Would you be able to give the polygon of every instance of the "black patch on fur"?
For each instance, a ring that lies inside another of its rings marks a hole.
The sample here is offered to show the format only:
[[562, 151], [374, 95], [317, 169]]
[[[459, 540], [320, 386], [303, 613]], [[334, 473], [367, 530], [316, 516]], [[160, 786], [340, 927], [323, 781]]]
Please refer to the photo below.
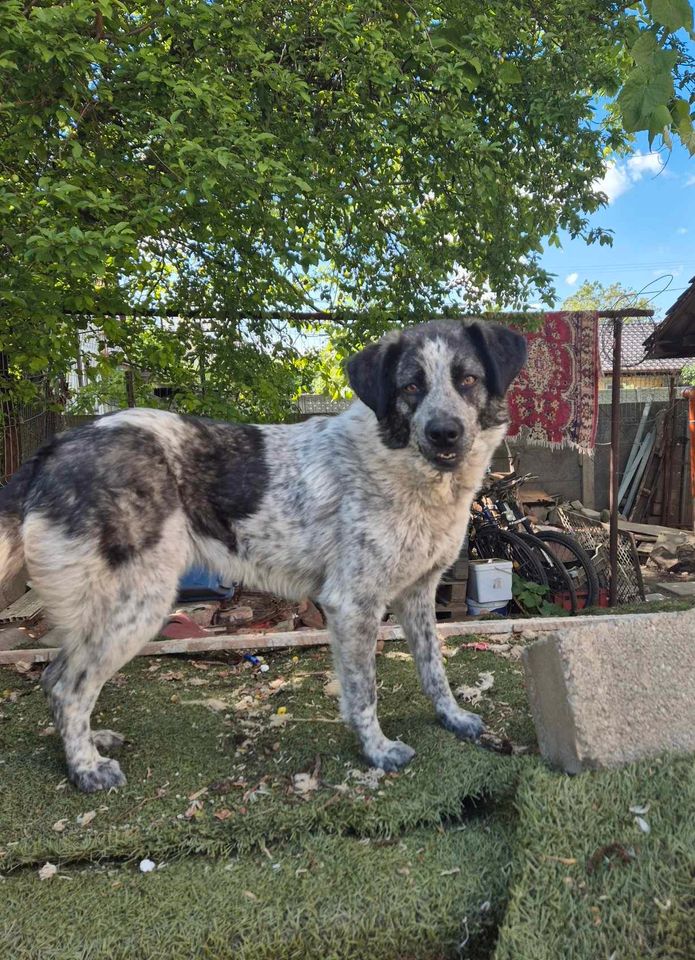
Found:
[[358, 397], [373, 410], [379, 422], [381, 439], [387, 447], [394, 449], [406, 447], [410, 436], [409, 420], [396, 409], [397, 390], [396, 385], [396, 374], [403, 347], [402, 336], [369, 346], [348, 361], [347, 372], [350, 384]]
[[504, 396], [509, 387], [524, 365], [527, 357], [527, 340], [521, 335], [500, 324], [491, 322], [476, 322], [467, 326], [467, 332], [485, 369], [488, 392], [494, 397]]
[[7, 484], [0, 488], [0, 518], [12, 517], [22, 520], [24, 516], [25, 499], [33, 481], [39, 458], [35, 455], [23, 464], [12, 476]]
[[408, 418], [401, 413], [393, 406], [391, 409], [379, 424], [379, 430], [381, 439], [385, 446], [390, 449], [400, 449], [404, 448], [408, 445], [410, 437], [410, 422]]
[[361, 400], [375, 412], [377, 419], [381, 421], [386, 416], [394, 398], [396, 370], [402, 347], [400, 338], [380, 342], [367, 347], [348, 361], [347, 372], [350, 385]]
[[39, 512], [60, 526], [70, 538], [96, 537], [103, 556], [111, 566], [117, 567], [156, 544], [160, 538], [163, 523], [177, 505], [178, 499], [175, 481], [162, 446], [150, 432], [129, 424], [104, 429], [90, 425], [57, 436], [39, 451], [35, 458], [33, 478], [25, 499], [26, 510]]
[[42, 448], [33, 459], [12, 498], [13, 511], [22, 493], [26, 510], [36, 510], [61, 526], [69, 537], [97, 537], [103, 557], [116, 569], [159, 542], [164, 521], [181, 504], [195, 533], [218, 539], [230, 550], [236, 550], [235, 522], [254, 514], [264, 495], [268, 478], [262, 432], [256, 427], [181, 417], [190, 435], [181, 452], [181, 462], [172, 463], [159, 438], [146, 428], [127, 423], [103, 429], [89, 425], [58, 436]]
[[235, 523], [252, 515], [258, 510], [268, 485], [269, 473], [262, 431], [256, 426], [232, 424], [185, 417], [185, 422], [190, 431], [190, 440], [183, 452], [183, 461], [180, 466], [179, 494], [193, 531], [201, 535], [219, 540], [233, 553], [237, 548], [237, 537]]

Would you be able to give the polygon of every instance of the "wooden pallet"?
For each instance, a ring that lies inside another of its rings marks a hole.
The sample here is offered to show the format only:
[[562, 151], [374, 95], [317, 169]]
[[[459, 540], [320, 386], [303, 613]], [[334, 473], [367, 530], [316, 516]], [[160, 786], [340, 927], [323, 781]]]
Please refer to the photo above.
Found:
[[469, 617], [467, 603], [463, 602], [450, 605], [436, 605], [436, 617], [438, 621], [458, 621]]
[[455, 603], [461, 603], [466, 601], [467, 589], [467, 581], [455, 581], [453, 582], [444, 582], [440, 583], [437, 589], [437, 604], [449, 606]]
[[[467, 579], [442, 581], [437, 588], [435, 609], [438, 620], [456, 620], [468, 614], [466, 598], [467, 594]], [[467, 560], [466, 562], [466, 574], [467, 572]]]

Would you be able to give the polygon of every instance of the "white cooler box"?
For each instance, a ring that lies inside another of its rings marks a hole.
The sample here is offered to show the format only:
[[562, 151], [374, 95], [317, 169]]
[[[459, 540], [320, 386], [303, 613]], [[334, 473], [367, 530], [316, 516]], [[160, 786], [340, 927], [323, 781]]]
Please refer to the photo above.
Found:
[[467, 599], [478, 605], [483, 605], [487, 609], [493, 608], [497, 605], [504, 606], [512, 599], [512, 562], [508, 560], [496, 559], [488, 560], [470, 560], [469, 565]]

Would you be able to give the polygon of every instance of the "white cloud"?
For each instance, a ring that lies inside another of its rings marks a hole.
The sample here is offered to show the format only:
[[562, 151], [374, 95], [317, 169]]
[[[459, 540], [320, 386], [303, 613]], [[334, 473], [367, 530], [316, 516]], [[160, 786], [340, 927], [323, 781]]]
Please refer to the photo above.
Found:
[[679, 227], [676, 232], [680, 235], [684, 235], [688, 233], [688, 229], [684, 227]]
[[578, 272], [571, 272], [565, 279], [565, 283], [570, 286], [575, 285], [578, 279]]
[[635, 182], [642, 178], [643, 175], [648, 174], [656, 175], [660, 172], [664, 164], [659, 153], [653, 152], [646, 154], [642, 154], [639, 152], [627, 160], [627, 166], [630, 172], [631, 177]]
[[614, 203], [617, 198], [626, 192], [646, 176], [657, 176], [665, 166], [659, 153], [653, 152], [645, 154], [638, 152], [623, 162], [610, 161], [602, 179], [594, 181], [594, 191], [606, 194], [609, 204]]
[[695, 174], [691, 174], [689, 175], [688, 175], [685, 182], [685, 186], [688, 187], [695, 186]]

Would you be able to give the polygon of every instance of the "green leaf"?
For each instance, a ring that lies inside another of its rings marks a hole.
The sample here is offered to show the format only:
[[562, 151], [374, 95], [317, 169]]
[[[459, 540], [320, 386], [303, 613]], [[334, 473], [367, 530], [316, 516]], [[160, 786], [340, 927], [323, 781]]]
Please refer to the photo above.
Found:
[[518, 84], [522, 82], [521, 74], [517, 65], [508, 61], [504, 61], [500, 66], [499, 75], [503, 83], [508, 84]]
[[668, 104], [673, 95], [674, 90], [673, 77], [669, 74], [650, 75], [643, 67], [636, 67], [629, 76], [618, 97], [618, 102], [622, 115], [625, 128], [628, 133], [648, 129], [651, 116], [657, 107]]
[[693, 10], [689, 0], [647, 0], [647, 7], [656, 21], [674, 32], [682, 28], [690, 30], [693, 24]]
[[670, 111], [666, 105], [659, 105], [652, 113], [649, 119], [648, 131], [649, 135], [649, 144], [651, 148], [654, 139], [658, 134], [663, 134], [665, 130], [671, 126], [672, 119]]
[[679, 98], [674, 101], [671, 107], [671, 111], [674, 123], [677, 125], [685, 121], [691, 121], [689, 103], [683, 99]]
[[658, 42], [656, 35], [653, 31], [642, 31], [630, 51], [631, 55], [637, 65], [655, 73], [669, 73], [678, 60], [678, 53], [673, 50], [665, 50]]
[[673, 126], [678, 135], [686, 148], [692, 153], [695, 146], [695, 132], [693, 124], [693, 119], [690, 114], [690, 108], [688, 103], [681, 99], [677, 99], [671, 106], [671, 113], [673, 120]]

